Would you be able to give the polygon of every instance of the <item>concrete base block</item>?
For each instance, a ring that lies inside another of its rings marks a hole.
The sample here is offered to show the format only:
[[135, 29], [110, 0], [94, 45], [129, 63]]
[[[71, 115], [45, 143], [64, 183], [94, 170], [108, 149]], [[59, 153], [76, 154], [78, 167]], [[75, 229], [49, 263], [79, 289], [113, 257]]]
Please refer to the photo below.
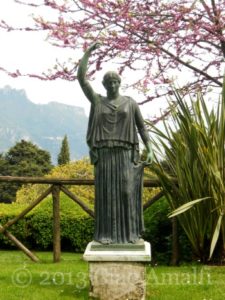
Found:
[[[89, 261], [95, 261], [93, 262], [100, 261], [120, 261], [141, 262], [145, 262], [149, 263], [151, 260], [151, 250], [150, 243], [146, 242], [143, 241], [142, 245], [131, 244], [127, 245], [126, 244], [121, 246], [117, 248], [115, 246], [111, 245], [105, 245], [99, 248], [95, 248], [96, 246], [96, 242], [92, 241], [87, 246], [85, 252], [83, 256], [84, 260]], [[139, 249], [140, 245], [142, 247]]]
[[97, 299], [104, 300], [145, 300], [145, 263], [137, 262], [90, 262], [89, 265], [90, 291], [90, 296]]
[[145, 276], [146, 270], [146, 264], [149, 264], [151, 260], [151, 248], [149, 243], [144, 241], [139, 244], [133, 245], [100, 245], [94, 241], [89, 243], [83, 257], [83, 259], [89, 262], [90, 295], [93, 298], [101, 300], [145, 300], [145, 292], [146, 280]]

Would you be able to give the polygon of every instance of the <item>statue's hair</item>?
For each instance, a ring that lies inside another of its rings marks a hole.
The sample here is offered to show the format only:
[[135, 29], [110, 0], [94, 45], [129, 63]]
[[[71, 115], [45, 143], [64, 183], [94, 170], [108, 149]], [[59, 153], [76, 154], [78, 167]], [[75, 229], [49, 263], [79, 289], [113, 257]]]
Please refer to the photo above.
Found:
[[121, 79], [119, 75], [117, 75], [119, 74], [113, 71], [109, 71], [106, 73], [105, 74], [103, 78], [103, 82], [102, 80], [103, 85], [110, 79], [115, 79], [119, 81], [119, 83], [121, 83]]

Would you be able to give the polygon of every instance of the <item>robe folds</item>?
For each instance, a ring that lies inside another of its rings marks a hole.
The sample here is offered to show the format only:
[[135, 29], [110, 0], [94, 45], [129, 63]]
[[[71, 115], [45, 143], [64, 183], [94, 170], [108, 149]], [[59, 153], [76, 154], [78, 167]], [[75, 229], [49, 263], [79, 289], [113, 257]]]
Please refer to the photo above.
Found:
[[91, 107], [87, 136], [87, 140], [90, 150], [90, 157], [95, 169], [95, 225], [94, 240], [104, 244], [119, 243], [117, 244], [134, 243], [139, 240], [144, 229], [143, 221], [142, 202], [142, 181], [144, 164], [139, 162], [139, 145], [137, 131], [143, 136], [147, 134], [139, 108], [136, 102], [131, 97], [121, 97], [120, 101], [116, 102], [110, 101], [105, 98], [101, 97], [99, 102]]

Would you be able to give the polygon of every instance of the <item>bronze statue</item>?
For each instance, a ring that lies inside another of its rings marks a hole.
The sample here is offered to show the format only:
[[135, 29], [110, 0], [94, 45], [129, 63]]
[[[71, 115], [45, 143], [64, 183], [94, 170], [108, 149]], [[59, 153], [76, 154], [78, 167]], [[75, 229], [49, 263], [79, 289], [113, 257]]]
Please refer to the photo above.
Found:
[[[95, 169], [95, 227], [94, 240], [103, 244], [117, 244], [136, 243], [139, 241], [144, 228], [143, 223], [142, 200], [142, 179], [144, 166], [152, 162], [153, 158], [153, 153], [149, 137], [145, 127], [143, 119], [137, 104], [132, 98], [120, 95], [119, 90], [121, 80], [118, 74], [114, 72], [108, 72], [104, 75], [103, 84], [107, 93], [106, 97], [96, 94], [86, 78], [86, 74], [88, 62], [91, 53], [99, 47], [100, 43], [93, 43], [84, 54], [80, 62], [78, 70], [78, 79], [83, 92], [91, 103], [91, 108], [87, 136], [87, 142], [90, 149], [90, 157]], [[147, 158], [146, 162], [139, 162], [139, 146], [137, 129], [147, 150]]]

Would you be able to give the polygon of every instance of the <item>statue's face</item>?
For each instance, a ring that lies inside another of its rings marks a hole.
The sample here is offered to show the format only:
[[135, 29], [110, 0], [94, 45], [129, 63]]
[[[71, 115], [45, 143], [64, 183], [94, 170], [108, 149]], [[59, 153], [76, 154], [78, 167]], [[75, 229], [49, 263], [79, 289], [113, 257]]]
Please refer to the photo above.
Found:
[[120, 84], [120, 83], [117, 79], [113, 78], [111, 78], [107, 80], [104, 84], [105, 87], [108, 93], [112, 95], [117, 94], [119, 90]]

